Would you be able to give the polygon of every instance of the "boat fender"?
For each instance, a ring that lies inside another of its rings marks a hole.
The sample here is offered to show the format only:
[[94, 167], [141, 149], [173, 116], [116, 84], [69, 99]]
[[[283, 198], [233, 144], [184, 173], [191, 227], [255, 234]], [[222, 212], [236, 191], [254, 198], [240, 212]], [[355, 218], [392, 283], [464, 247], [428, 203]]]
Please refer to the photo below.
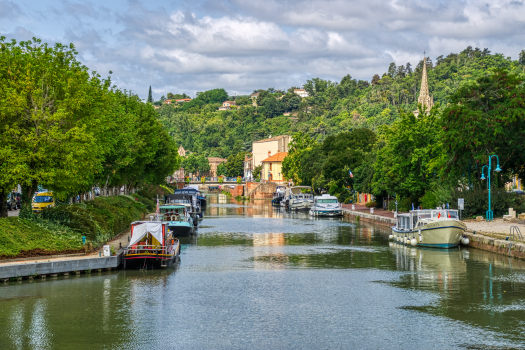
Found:
[[410, 243], [412, 246], [416, 246], [417, 245], [417, 241], [414, 236], [410, 242]]
[[392, 239], [393, 239], [394, 236], [391, 234], [389, 236], [390, 241]]
[[156, 251], [156, 259], [158, 262], [158, 248]]
[[468, 245], [469, 243], [469, 239], [465, 236], [463, 236], [461, 241], [463, 245]]
[[419, 242], [421, 243], [423, 240], [422, 233], [421, 235], [421, 230], [419, 230]]

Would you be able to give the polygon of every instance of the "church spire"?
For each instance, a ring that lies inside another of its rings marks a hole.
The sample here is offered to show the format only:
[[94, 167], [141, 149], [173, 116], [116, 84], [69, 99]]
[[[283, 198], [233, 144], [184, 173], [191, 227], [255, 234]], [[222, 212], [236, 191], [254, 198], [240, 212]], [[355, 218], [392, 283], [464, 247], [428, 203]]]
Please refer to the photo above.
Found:
[[[418, 104], [420, 104], [426, 109], [427, 113], [428, 113], [433, 106], [433, 96], [429, 96], [428, 79], [426, 65], [426, 58], [424, 57], [423, 61], [423, 65], [422, 78], [420, 92], [418, 99]], [[417, 110], [416, 117], [419, 113], [419, 111]]]

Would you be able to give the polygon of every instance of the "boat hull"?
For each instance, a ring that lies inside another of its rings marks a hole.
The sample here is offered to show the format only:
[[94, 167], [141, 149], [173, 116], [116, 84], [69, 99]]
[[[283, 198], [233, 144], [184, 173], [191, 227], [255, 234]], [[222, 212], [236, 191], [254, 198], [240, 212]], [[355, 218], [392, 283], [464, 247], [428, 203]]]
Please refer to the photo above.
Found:
[[157, 255], [147, 254], [127, 254], [123, 256], [123, 263], [125, 269], [158, 269], [170, 267], [176, 264], [179, 260], [179, 256], [178, 253], [170, 255], [161, 254]]
[[289, 204], [289, 209], [294, 210], [310, 210], [311, 206], [312, 208], [312, 203], [308, 201], [304, 201], [298, 202], [291, 201]]
[[320, 217], [322, 216], [329, 217], [342, 216], [342, 210], [338, 209], [316, 209], [312, 208], [309, 213], [312, 216]]
[[188, 225], [168, 225], [168, 229], [172, 231], [173, 236], [177, 238], [180, 237], [188, 237], [194, 234], [194, 229], [192, 226]]
[[406, 231], [392, 228], [392, 232], [395, 241], [406, 244], [410, 244], [410, 240], [415, 238], [417, 243], [416, 246], [438, 248], [452, 248], [458, 246], [466, 228], [464, 223], [454, 220], [446, 220], [438, 222], [432, 223], [422, 226], [416, 230]]

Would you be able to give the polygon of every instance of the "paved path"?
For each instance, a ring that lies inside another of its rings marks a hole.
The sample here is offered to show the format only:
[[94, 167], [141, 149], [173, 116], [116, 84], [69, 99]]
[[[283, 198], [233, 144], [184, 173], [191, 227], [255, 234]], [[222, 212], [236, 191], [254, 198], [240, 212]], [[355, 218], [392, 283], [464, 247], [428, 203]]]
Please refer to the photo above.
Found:
[[[374, 215], [386, 217], [390, 218], [394, 218], [394, 213], [382, 209], [374, 208]], [[367, 214], [370, 214], [370, 208], [366, 207], [365, 205], [361, 205], [355, 204], [355, 210], [352, 211], [367, 213]], [[352, 210], [352, 204], [343, 204], [342, 207], [349, 210]]]
[[8, 211], [8, 215], [9, 217], [14, 216], [18, 216], [20, 211], [19, 209], [16, 210]]

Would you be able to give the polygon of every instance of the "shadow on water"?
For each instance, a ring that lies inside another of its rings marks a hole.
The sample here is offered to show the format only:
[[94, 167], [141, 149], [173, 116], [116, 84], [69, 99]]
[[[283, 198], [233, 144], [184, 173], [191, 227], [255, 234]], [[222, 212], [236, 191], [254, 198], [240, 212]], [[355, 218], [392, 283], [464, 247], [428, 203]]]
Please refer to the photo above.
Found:
[[165, 349], [167, 344], [177, 344], [176, 348], [194, 349], [295, 348], [389, 348], [410, 349], [433, 348], [516, 348], [524, 346], [523, 337], [525, 314], [525, 262], [473, 249], [434, 250], [407, 247], [388, 242], [389, 228], [355, 223], [339, 218], [312, 218], [306, 213], [292, 213], [271, 207], [268, 201], [238, 202], [221, 195], [209, 196], [206, 214], [195, 237], [181, 238], [182, 249], [180, 265], [168, 270], [126, 271], [59, 278], [53, 281], [0, 285], [0, 349], [78, 348], [104, 348]]

